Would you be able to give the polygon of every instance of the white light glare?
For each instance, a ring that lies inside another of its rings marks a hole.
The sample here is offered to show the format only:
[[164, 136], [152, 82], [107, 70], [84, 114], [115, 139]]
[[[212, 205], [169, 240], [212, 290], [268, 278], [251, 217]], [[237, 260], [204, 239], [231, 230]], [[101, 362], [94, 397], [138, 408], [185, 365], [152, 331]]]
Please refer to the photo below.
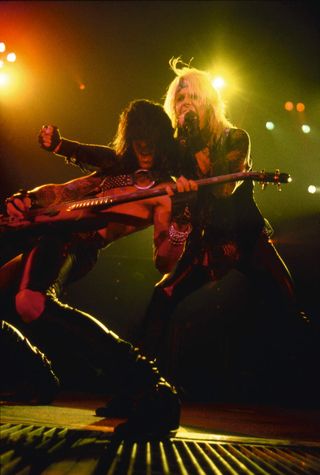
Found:
[[301, 127], [303, 133], [307, 134], [310, 133], [311, 129], [309, 125], [305, 124], [304, 123]]
[[4, 87], [8, 85], [9, 81], [9, 77], [8, 74], [1, 72], [0, 75], [0, 87]]
[[274, 123], [270, 121], [267, 121], [265, 125], [268, 130], [273, 130], [275, 127]]
[[308, 192], [311, 194], [320, 193], [320, 187], [316, 187], [315, 185], [309, 185], [308, 188]]
[[5, 51], [6, 47], [4, 42], [0, 42], [0, 53], [3, 53]]
[[222, 77], [218, 76], [214, 78], [213, 78], [211, 83], [214, 88], [218, 90], [220, 90], [225, 87], [225, 81]]
[[15, 62], [16, 60], [16, 54], [13, 52], [12, 52], [8, 54], [7, 57], [8, 62]]

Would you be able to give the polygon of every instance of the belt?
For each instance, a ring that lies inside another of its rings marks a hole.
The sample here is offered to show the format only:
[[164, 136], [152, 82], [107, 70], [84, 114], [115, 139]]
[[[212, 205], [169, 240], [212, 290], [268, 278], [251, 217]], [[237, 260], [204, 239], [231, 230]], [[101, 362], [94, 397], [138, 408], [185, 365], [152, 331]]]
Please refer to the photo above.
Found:
[[115, 188], [129, 186], [134, 186], [138, 189], [147, 189], [152, 187], [156, 182], [155, 178], [150, 170], [140, 169], [131, 174], [124, 174], [113, 176], [106, 176], [103, 180], [100, 186], [102, 192], [103, 191]]

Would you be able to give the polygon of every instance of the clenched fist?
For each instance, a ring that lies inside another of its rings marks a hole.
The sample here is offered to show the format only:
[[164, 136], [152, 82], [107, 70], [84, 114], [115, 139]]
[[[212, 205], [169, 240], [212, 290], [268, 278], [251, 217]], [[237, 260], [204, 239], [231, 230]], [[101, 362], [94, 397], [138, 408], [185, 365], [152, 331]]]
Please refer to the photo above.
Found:
[[59, 130], [56, 126], [52, 125], [46, 125], [41, 128], [41, 129], [38, 136], [38, 140], [40, 144], [43, 149], [52, 152], [58, 152], [59, 149], [61, 144], [61, 138]]

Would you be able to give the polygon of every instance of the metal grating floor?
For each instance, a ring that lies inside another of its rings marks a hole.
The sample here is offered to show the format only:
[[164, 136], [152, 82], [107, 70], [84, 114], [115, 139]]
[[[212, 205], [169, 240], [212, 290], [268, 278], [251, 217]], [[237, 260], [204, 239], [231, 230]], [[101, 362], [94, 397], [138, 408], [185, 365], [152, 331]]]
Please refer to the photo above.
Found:
[[25, 475], [30, 474], [61, 475], [65, 474], [72, 475], [102, 474], [115, 475], [156, 475], [165, 474], [169, 475], [244, 474], [270, 474], [275, 475], [320, 474], [320, 444], [311, 442], [304, 445], [271, 441], [242, 441], [238, 438], [231, 442], [221, 441], [205, 440], [205, 434], [198, 438], [174, 438], [166, 441], [138, 442], [121, 441], [113, 439], [104, 432], [19, 424], [0, 424], [1, 434], [1, 475]]

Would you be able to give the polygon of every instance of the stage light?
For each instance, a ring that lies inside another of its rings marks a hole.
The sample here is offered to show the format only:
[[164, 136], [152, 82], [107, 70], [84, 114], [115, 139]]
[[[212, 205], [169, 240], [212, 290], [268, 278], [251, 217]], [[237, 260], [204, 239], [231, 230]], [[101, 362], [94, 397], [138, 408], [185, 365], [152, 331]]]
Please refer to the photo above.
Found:
[[309, 193], [311, 194], [320, 193], [320, 187], [316, 187], [315, 185], [309, 185], [308, 190]]
[[7, 57], [7, 61], [10, 62], [15, 62], [16, 60], [16, 54], [13, 52], [12, 52], [8, 54]]
[[274, 123], [270, 121], [267, 121], [265, 125], [265, 126], [267, 129], [268, 130], [273, 130], [275, 127]]
[[302, 103], [300, 102], [296, 104], [296, 110], [299, 112], [303, 112], [305, 109], [305, 105]]
[[212, 85], [215, 89], [220, 90], [224, 88], [226, 84], [224, 79], [220, 76], [216, 76], [218, 77], [213, 78], [211, 83]]
[[0, 53], [1, 53], [5, 52], [6, 48], [5, 44], [4, 42], [0, 42]]
[[287, 101], [284, 105], [285, 110], [290, 111], [291, 111], [294, 109], [294, 105], [293, 102], [289, 101]]
[[9, 83], [9, 75], [6, 73], [1, 72], [0, 75], [0, 87], [6, 87]]
[[309, 125], [305, 124], [304, 123], [301, 127], [302, 132], [306, 134], [310, 133], [311, 129]]
[[82, 82], [79, 86], [80, 91], [81, 90], [84, 90], [86, 87], [87, 86], [83, 83]]

